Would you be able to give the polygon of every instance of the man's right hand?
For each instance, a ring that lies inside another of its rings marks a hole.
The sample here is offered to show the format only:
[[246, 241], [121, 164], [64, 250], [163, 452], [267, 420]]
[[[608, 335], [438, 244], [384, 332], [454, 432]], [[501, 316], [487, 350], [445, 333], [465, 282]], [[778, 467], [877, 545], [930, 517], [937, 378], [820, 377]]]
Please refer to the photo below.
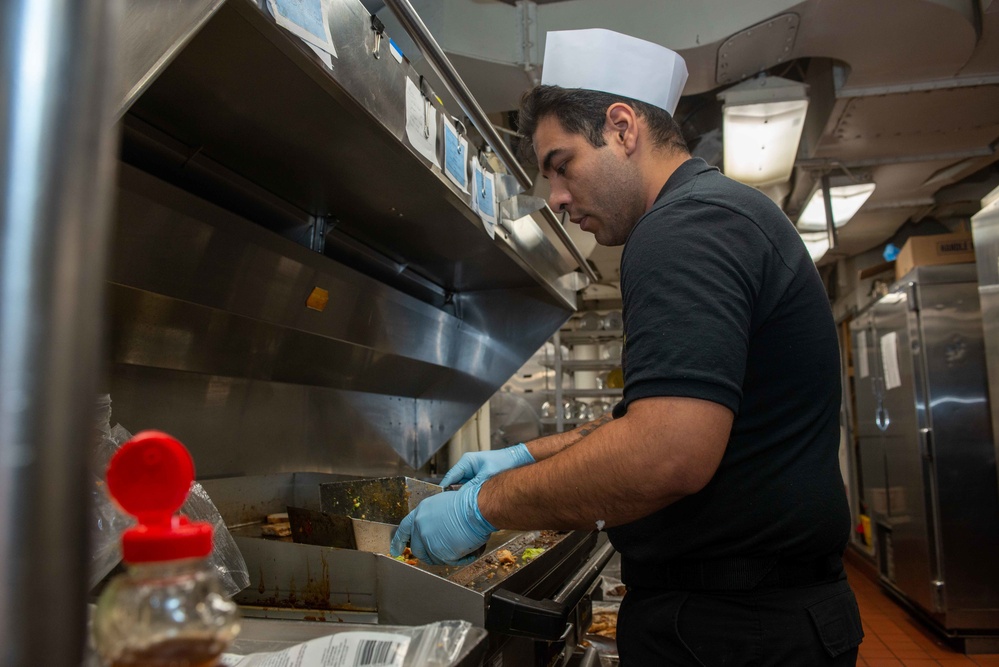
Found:
[[522, 443], [517, 445], [498, 450], [479, 452], [465, 453], [454, 467], [442, 478], [441, 485], [445, 488], [453, 484], [467, 483], [473, 481], [480, 484], [490, 478], [502, 472], [536, 462], [527, 447]]

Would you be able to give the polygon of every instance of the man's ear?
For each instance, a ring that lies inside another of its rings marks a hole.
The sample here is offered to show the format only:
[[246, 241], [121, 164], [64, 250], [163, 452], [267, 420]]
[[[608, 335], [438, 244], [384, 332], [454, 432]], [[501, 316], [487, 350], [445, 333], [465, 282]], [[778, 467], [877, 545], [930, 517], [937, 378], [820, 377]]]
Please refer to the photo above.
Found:
[[639, 134], [638, 118], [634, 109], [628, 104], [618, 102], [609, 106], [606, 112], [605, 123], [605, 133], [610, 133], [610, 137], [605, 137], [609, 141], [623, 146], [628, 155], [636, 151]]

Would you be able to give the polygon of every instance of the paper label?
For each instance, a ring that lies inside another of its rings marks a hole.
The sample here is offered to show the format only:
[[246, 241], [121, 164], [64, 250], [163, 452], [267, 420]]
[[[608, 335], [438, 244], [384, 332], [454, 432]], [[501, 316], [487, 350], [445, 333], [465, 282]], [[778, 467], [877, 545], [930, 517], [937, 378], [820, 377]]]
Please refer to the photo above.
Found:
[[406, 78], [407, 131], [407, 136], [411, 144], [417, 152], [439, 168], [440, 164], [437, 154], [437, 137], [438, 131], [437, 110], [420, 91], [417, 85], [411, 80]]
[[392, 39], [390, 37], [389, 42], [389, 48], [392, 55], [396, 60], [397, 62], [402, 63], [403, 57], [403, 53]]
[[445, 172], [449, 179], [457, 185], [464, 192], [468, 192], [467, 157], [467, 139], [459, 135], [452, 122], [445, 115], [444, 120], [444, 140]]
[[869, 377], [868, 341], [866, 330], [860, 330], [857, 336], [857, 355], [856, 364], [859, 378]]
[[473, 171], [473, 193], [474, 207], [485, 224], [486, 231], [491, 238], [495, 238], [495, 226], [497, 221], [495, 195], [495, 178], [493, 174], [483, 169], [477, 159], [472, 159]]
[[325, 0], [268, 0], [268, 5], [278, 25], [314, 46], [318, 47], [333, 56], [337, 55], [329, 28], [329, 21], [327, 7]]
[[885, 385], [887, 391], [901, 386], [901, 381], [898, 358], [898, 339], [897, 332], [892, 332], [881, 337], [880, 342], [881, 353]]
[[278, 652], [253, 654], [246, 656], [224, 654], [221, 659], [220, 667], [402, 667], [411, 639], [405, 635], [373, 632], [345, 632], [312, 640]]
[[327, 52], [311, 43], [305, 42], [308, 47], [317, 55], [327, 68], [333, 69], [333, 63], [332, 56]]

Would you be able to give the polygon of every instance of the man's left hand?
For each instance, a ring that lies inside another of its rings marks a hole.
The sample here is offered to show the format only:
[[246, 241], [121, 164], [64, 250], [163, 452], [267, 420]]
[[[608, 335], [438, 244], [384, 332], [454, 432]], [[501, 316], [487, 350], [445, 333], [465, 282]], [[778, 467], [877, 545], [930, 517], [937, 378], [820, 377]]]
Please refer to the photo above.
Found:
[[400, 524], [391, 543], [391, 555], [399, 556], [408, 543], [415, 558], [432, 565], [464, 565], [474, 560], [474, 556], [470, 554], [484, 544], [496, 529], [481, 515], [477, 499], [482, 483], [470, 483], [453, 492], [446, 491], [423, 500]]

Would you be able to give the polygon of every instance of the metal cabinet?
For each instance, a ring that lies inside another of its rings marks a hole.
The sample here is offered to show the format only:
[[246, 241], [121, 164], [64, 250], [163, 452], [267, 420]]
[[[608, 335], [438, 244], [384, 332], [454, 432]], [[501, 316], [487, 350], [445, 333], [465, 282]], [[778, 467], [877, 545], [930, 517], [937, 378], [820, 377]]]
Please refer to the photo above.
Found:
[[877, 559], [882, 581], [950, 632], [999, 627], [999, 570], [994, 565], [999, 557], [999, 493], [989, 411], [981, 317], [974, 265], [917, 267], [851, 324], [857, 371], [857, 416], [864, 487], [874, 522]]

